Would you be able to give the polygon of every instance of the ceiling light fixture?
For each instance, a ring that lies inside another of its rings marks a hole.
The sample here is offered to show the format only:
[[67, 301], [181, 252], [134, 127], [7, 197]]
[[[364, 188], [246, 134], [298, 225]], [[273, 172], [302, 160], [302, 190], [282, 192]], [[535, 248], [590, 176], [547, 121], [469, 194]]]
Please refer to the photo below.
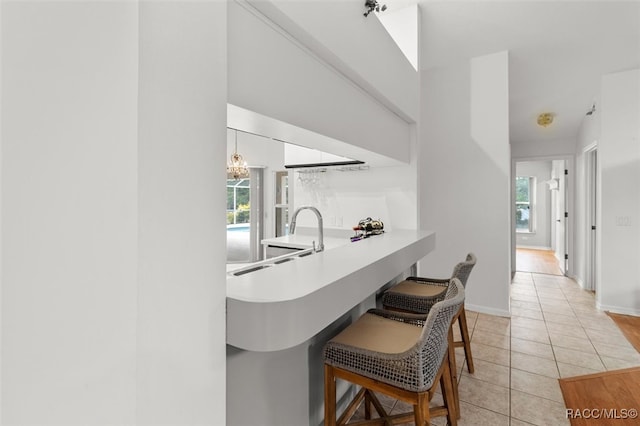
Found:
[[542, 127], [545, 128], [549, 126], [553, 123], [554, 119], [554, 114], [549, 112], [545, 112], [547, 113], [542, 113], [538, 115], [537, 120], [537, 124]]
[[231, 155], [229, 164], [227, 166], [227, 174], [235, 179], [245, 178], [249, 176], [249, 170], [246, 161], [244, 161], [243, 156], [237, 152], [237, 135], [238, 131], [234, 129], [235, 131], [235, 146], [234, 153]]
[[377, 0], [366, 0], [365, 2], [365, 6], [367, 9], [364, 14], [365, 17], [368, 17], [369, 14], [374, 11], [378, 12], [387, 10], [387, 6], [385, 5], [380, 6]]

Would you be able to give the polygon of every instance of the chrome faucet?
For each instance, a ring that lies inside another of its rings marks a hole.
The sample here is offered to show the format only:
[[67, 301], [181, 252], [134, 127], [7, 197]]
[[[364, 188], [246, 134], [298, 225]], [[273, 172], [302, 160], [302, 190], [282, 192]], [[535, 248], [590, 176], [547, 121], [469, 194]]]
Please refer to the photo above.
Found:
[[289, 227], [289, 234], [293, 235], [295, 233], [296, 223], [296, 219], [299, 213], [304, 209], [308, 209], [314, 212], [317, 218], [318, 226], [318, 238], [319, 240], [317, 248], [314, 241], [314, 251], [319, 252], [324, 250], [323, 237], [323, 220], [321, 214], [317, 208], [310, 206], [301, 206], [293, 213], [291, 221]]

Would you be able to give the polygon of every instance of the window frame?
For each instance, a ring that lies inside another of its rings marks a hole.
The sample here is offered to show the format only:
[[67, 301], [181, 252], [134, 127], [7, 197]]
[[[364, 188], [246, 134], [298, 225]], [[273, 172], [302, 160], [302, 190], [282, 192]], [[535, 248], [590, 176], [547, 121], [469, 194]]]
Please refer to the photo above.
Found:
[[529, 180], [528, 189], [528, 202], [524, 201], [515, 201], [515, 210], [517, 213], [519, 205], [528, 205], [529, 207], [528, 229], [518, 228], [517, 222], [515, 228], [516, 233], [523, 234], [535, 234], [536, 230], [535, 224], [536, 201], [535, 192], [534, 188], [536, 188], [536, 176], [525, 176], [517, 175], [516, 180], [519, 178], [525, 178]]

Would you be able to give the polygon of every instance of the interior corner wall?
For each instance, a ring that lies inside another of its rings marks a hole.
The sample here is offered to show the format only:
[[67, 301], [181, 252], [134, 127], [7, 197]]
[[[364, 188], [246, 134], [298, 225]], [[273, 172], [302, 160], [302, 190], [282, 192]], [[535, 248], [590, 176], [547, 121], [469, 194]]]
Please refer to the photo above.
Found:
[[[231, 1], [228, 6], [228, 75], [229, 103], [347, 143], [406, 163], [410, 163], [410, 146], [411, 140], [410, 125], [363, 90], [289, 37], [249, 5]], [[341, 155], [340, 151], [333, 154]]]
[[225, 209], [226, 191], [225, 178], [227, 103], [227, 53], [226, 2], [140, 2], [139, 136], [139, 267], [137, 337], [137, 424], [225, 424], [226, 346], [225, 332], [226, 282]]
[[627, 314], [640, 315], [640, 233], [640, 193], [637, 186], [640, 181], [640, 69], [602, 76], [601, 92], [601, 139], [598, 144], [598, 159], [600, 175], [600, 213], [597, 226], [600, 245], [600, 266], [598, 274], [597, 304], [599, 308]]
[[419, 177], [421, 183], [418, 195], [421, 228], [436, 231], [436, 250], [421, 260], [419, 272], [421, 276], [449, 277], [455, 264], [463, 260], [468, 252], [474, 252], [478, 258], [478, 263], [469, 279], [466, 296], [467, 305], [481, 312], [509, 316], [509, 300], [511, 233], [510, 207], [511, 167], [508, 128], [508, 52], [500, 52], [440, 68], [421, 71], [421, 121], [419, 133]]

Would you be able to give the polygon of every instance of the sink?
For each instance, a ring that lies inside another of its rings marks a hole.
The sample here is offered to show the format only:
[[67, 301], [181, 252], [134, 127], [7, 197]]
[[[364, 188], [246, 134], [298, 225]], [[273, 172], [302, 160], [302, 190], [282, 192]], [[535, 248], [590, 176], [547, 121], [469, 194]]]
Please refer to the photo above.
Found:
[[230, 277], [239, 276], [272, 267], [277, 265], [295, 260], [296, 258], [308, 256], [315, 253], [314, 248], [308, 248], [310, 249], [301, 250], [265, 260], [253, 263], [249, 265], [227, 272]]
[[242, 268], [238, 270], [233, 271], [230, 273], [234, 276], [239, 276], [259, 270], [261, 270], [272, 266], [274, 265], [268, 264], [264, 264], [266, 265], [251, 266], [253, 267], [246, 268]]

